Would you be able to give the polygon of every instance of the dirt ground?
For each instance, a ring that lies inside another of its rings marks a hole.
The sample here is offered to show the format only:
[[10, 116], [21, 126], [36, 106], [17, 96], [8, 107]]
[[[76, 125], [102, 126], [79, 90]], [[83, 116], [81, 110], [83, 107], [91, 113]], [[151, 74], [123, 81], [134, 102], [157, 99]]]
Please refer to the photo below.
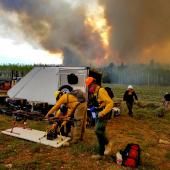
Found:
[[[57, 169], [55, 170], [64, 169], [69, 170], [86, 169], [105, 170], [103, 169], [112, 170], [128, 169], [124, 167], [117, 165], [111, 157], [107, 157], [103, 160], [97, 161], [91, 159], [91, 155], [97, 153], [97, 142], [96, 137], [94, 132], [94, 128], [87, 128], [85, 136], [85, 140], [81, 143], [72, 145], [68, 147], [54, 148], [39, 144], [26, 141], [12, 137], [0, 134], [0, 169], [22, 169], [29, 170], [40, 169], [44, 170], [49, 169]], [[113, 146], [112, 148], [111, 155], [115, 156], [116, 152], [120, 150], [123, 150], [128, 143], [136, 143], [140, 145], [141, 149], [141, 166], [137, 169], [150, 170], [166, 170], [170, 169], [170, 145], [163, 144], [159, 144], [159, 139], [168, 140], [170, 141], [170, 134], [169, 130], [170, 126], [169, 121], [169, 115], [165, 118], [160, 118], [151, 115], [143, 118], [138, 107], [134, 109], [139, 112], [132, 118], [124, 113], [119, 117], [109, 120], [107, 128], [107, 134], [109, 139]], [[3, 130], [11, 126], [11, 117], [0, 115], [0, 130]], [[43, 129], [47, 126], [43, 122], [29, 121], [30, 127], [37, 129]]]

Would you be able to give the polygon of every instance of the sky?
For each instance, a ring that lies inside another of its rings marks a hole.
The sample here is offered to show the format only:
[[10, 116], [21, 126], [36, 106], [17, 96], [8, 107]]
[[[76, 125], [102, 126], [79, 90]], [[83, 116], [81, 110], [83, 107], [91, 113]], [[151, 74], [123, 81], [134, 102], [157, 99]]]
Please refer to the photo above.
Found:
[[61, 55], [53, 55], [46, 51], [40, 48], [35, 48], [30, 44], [24, 41], [24, 40], [19, 43], [18, 43], [14, 40], [6, 38], [0, 38], [0, 64], [26, 64], [30, 65], [39, 64], [62, 64], [62, 59]]
[[15, 14], [11, 13], [2, 13], [2, 10], [0, 13], [1, 14], [0, 23], [0, 64], [22, 64], [20, 65], [26, 64], [30, 65], [39, 64], [62, 64], [62, 54], [58, 53], [57, 54], [53, 54], [49, 53], [49, 51], [42, 48], [40, 44], [39, 44], [35, 42], [26, 41], [28, 40], [24, 37], [24, 33], [19, 29], [18, 24], [19, 23], [18, 18]]
[[33, 64], [59, 64], [63, 63], [69, 65], [69, 64], [76, 65], [96, 65], [101, 66], [112, 62], [117, 64], [124, 63], [141, 63], [139, 64], [147, 63], [153, 60], [156, 62], [165, 64], [170, 63], [170, 5], [169, 0], [94, 0], [40, 0], [0, 0], [0, 64], [8, 63]]

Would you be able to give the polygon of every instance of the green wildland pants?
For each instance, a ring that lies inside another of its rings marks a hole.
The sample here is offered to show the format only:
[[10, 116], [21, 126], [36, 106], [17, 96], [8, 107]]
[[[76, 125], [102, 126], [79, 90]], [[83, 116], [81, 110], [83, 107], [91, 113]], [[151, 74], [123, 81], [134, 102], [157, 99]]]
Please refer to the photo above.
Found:
[[98, 141], [99, 147], [99, 153], [100, 155], [104, 155], [105, 148], [105, 144], [106, 145], [108, 144], [108, 140], [106, 136], [105, 131], [107, 123], [107, 119], [102, 118], [98, 118], [96, 122], [96, 126], [95, 131]]

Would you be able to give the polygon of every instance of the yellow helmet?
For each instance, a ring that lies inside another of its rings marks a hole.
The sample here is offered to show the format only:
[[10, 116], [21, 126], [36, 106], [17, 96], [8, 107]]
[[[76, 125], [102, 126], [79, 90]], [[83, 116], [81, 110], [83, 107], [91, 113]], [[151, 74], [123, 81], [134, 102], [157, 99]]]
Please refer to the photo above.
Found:
[[57, 98], [60, 93], [60, 91], [55, 91], [54, 94], [55, 98]]

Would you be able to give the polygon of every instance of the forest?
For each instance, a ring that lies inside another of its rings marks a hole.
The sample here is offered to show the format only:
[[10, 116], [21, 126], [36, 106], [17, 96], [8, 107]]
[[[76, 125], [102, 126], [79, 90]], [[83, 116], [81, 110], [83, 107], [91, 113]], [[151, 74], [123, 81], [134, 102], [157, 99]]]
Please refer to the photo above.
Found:
[[110, 65], [98, 69], [103, 73], [103, 81], [104, 83], [123, 84], [133, 84], [138, 85], [157, 86], [166, 86], [170, 85], [170, 66], [168, 65], [162, 65], [154, 63], [154, 61], [152, 61], [148, 64], [140, 64], [126, 65], [122, 63], [121, 65], [116, 65], [112, 63], [108, 64]]
[[[158, 64], [151, 60], [149, 64], [138, 64], [128, 65], [121, 63], [123, 64], [118, 65], [111, 62], [111, 63], [106, 66], [98, 68], [92, 68], [102, 73], [102, 83], [123, 84], [146, 85], [149, 86], [166, 86], [170, 85], [170, 65], [162, 65]], [[32, 65], [0, 65], [0, 80], [9, 79], [13, 77], [22, 77], [30, 71], [34, 66]]]

